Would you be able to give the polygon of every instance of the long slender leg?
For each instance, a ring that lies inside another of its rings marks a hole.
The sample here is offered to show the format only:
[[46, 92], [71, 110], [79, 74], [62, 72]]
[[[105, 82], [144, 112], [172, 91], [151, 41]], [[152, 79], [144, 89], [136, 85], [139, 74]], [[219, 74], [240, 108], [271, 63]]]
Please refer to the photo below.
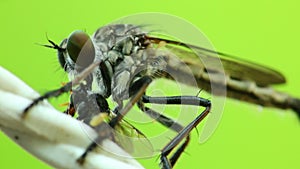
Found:
[[36, 105], [41, 101], [45, 99], [47, 99], [53, 97], [57, 97], [64, 93], [65, 93], [71, 90], [73, 85], [74, 86], [80, 84], [82, 80], [86, 78], [91, 73], [93, 69], [99, 65], [101, 61], [96, 61], [98, 62], [95, 62], [90, 65], [79, 74], [71, 81], [66, 84], [62, 87], [58, 89], [48, 92], [45, 94], [41, 96], [34, 100], [33, 101], [30, 105], [25, 108], [22, 115], [22, 118], [25, 118], [29, 110]]
[[[170, 164], [170, 166], [174, 167], [174, 166], [181, 155], [184, 151], [185, 149], [188, 145], [190, 141], [190, 137], [189, 133], [186, 137], [186, 139], [182, 145], [180, 145], [180, 146], [170, 158], [169, 160]], [[162, 160], [161, 162], [161, 166], [163, 164]]]
[[138, 104], [137, 104], [140, 110], [141, 110], [153, 119], [154, 119], [164, 126], [171, 129], [176, 132], [180, 132], [184, 127], [170, 118], [150, 108], [145, 106], [143, 103], [144, 102], [138, 102]]
[[200, 97], [192, 96], [178, 96], [158, 97], [151, 97], [143, 94], [142, 99], [138, 104], [138, 107], [144, 112], [152, 118], [157, 120], [161, 124], [178, 132], [182, 130], [183, 128], [181, 125], [175, 122], [171, 119], [149, 108], [144, 106], [144, 103], [164, 104], [176, 104], [191, 105], [207, 107], [211, 104], [209, 100]]
[[[143, 103], [140, 102], [138, 105], [139, 108], [148, 115], [166, 127], [169, 128], [178, 133], [184, 128], [182, 125], [176, 122], [170, 118], [159, 113], [155, 111], [154, 110], [144, 106]], [[189, 143], [190, 139], [190, 136], [188, 135], [185, 140], [175, 153], [174, 153], [170, 159], [171, 166], [174, 166], [176, 162], [182, 153]]]
[[[133, 95], [130, 100], [128, 104], [123, 108], [121, 109], [120, 113], [118, 113], [116, 117], [111, 120], [109, 124], [113, 127], [124, 117], [133, 106], [133, 105], [139, 101], [144, 94], [147, 88], [150, 84], [152, 82], [152, 78], [148, 76], [145, 76], [143, 77], [134, 83], [133, 84], [134, 88], [136, 89], [136, 88], [140, 90], [135, 90], [135, 92], [130, 92], [131, 95]], [[131, 86], [130, 91], [132, 91], [131, 88], [132, 88]]]
[[[171, 169], [175, 164], [178, 159], [188, 144], [190, 139], [189, 134], [191, 130], [199, 124], [199, 123], [209, 112], [211, 104], [209, 100], [202, 98], [194, 96], [181, 96], [159, 97], [150, 97], [145, 95], [141, 98], [143, 103], [166, 104], [180, 104], [189, 105], [202, 106], [207, 108], [192, 122], [189, 125], [179, 132], [176, 128], [178, 124], [171, 119], [165, 116], [164, 116], [157, 112], [147, 107], [144, 107], [142, 103], [139, 104], [139, 108], [146, 113], [151, 117], [156, 119], [156, 120], [162, 124], [167, 127], [172, 127], [170, 128], [180, 133], [173, 139], [162, 149], [161, 158], [161, 164], [163, 168], [167, 169]], [[186, 139], [184, 142], [176, 151], [171, 157], [168, 161], [167, 157], [174, 148], [176, 146], [181, 142], [185, 137]]]
[[145, 103], [163, 104], [176, 104], [189, 105], [193, 105], [198, 106], [207, 107], [211, 105], [211, 102], [208, 100], [200, 97], [194, 96], [176, 96], [158, 97], [151, 97], [149, 96], [145, 95], [142, 97], [142, 101]]
[[33, 101], [29, 106], [24, 109], [22, 116], [22, 118], [26, 118], [25, 117], [27, 114], [29, 110], [30, 109], [36, 105], [41, 101], [45, 99], [47, 99], [53, 97], [57, 97], [64, 93], [69, 92], [72, 88], [72, 82], [68, 82], [67, 84], [58, 89], [51, 91], [50, 91], [43, 95], [39, 97], [34, 100]]
[[187, 126], [174, 138], [161, 150], [161, 160], [162, 168], [165, 169], [171, 169], [172, 167], [176, 162], [176, 161], [183, 150], [178, 149], [172, 157], [172, 160], [174, 161], [169, 161], [167, 157], [169, 155], [176, 145], [178, 145], [184, 138], [188, 136], [192, 129], [198, 125], [208, 114], [210, 110], [210, 106], [208, 107], [206, 107], [204, 111], [194, 120]]

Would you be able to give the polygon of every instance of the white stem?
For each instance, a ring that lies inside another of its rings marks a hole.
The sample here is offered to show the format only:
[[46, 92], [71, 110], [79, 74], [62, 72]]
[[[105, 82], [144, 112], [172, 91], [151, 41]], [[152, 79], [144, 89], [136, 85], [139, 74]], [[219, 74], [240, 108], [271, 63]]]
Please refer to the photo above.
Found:
[[[32, 108], [24, 119], [21, 118], [21, 115], [26, 106], [28, 106], [32, 101], [32, 99], [39, 96], [37, 92], [36, 92], [19, 79], [0, 66], [0, 129], [18, 144], [41, 160], [56, 168], [89, 169], [91, 168], [96, 169], [112, 169], [121, 168], [126, 169], [139, 168], [143, 168], [140, 164], [123, 150], [113, 142], [107, 139], [102, 144], [103, 149], [98, 148], [96, 151], [89, 153], [83, 165], [79, 165], [76, 161], [79, 156], [84, 152], [87, 147], [97, 135], [93, 129], [81, 122], [56, 110], [46, 102], [44, 102]], [[109, 152], [119, 152], [113, 154]]]

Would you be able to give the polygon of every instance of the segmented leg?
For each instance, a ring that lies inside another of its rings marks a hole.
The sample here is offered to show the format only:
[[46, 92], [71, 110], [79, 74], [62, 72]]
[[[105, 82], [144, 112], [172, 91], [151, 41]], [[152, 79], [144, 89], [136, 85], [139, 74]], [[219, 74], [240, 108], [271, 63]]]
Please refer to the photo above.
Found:
[[29, 106], [24, 109], [22, 116], [22, 118], [25, 118], [29, 110], [36, 105], [41, 101], [44, 101], [42, 100], [47, 99], [53, 97], [57, 97], [64, 93], [69, 92], [72, 88], [72, 82], [68, 82], [67, 84], [58, 89], [51, 91], [50, 91], [43, 95], [39, 97], [34, 100], [33, 101]]
[[186, 127], [174, 138], [161, 150], [161, 164], [163, 169], [172, 169], [173, 166], [176, 162], [186, 146], [186, 145], [181, 146], [180, 148], [176, 150], [175, 155], [174, 153], [170, 160], [169, 161], [167, 157], [175, 147], [176, 146], [186, 137], [187, 137], [193, 128], [195, 127], [206, 117], [210, 110], [210, 107], [207, 107], [199, 116]]
[[99, 66], [99, 65], [101, 61], [98, 61], [91, 64], [84, 70], [79, 74], [71, 81], [66, 84], [60, 88], [52, 91], [50, 91], [43, 95], [35, 99], [30, 105], [25, 108], [22, 114], [22, 118], [25, 118], [29, 110], [36, 105], [41, 101], [48, 98], [57, 97], [64, 93], [69, 92], [72, 88], [72, 86], [75, 86], [80, 84], [82, 80], [87, 78], [88, 74], [89, 76], [90, 74], [95, 67]]
[[[161, 164], [163, 169], [171, 169], [175, 164], [184, 150], [187, 146], [190, 140], [189, 134], [193, 128], [197, 126], [206, 116], [210, 112], [211, 103], [209, 100], [202, 98], [194, 96], [181, 96], [159, 97], [151, 97], [144, 95], [141, 102], [138, 104], [140, 109], [163, 125], [172, 129], [173, 130], [178, 132], [179, 134], [168, 143], [161, 151]], [[197, 118], [184, 128], [179, 124], [175, 122], [171, 119], [147, 107], [143, 107], [143, 103], [166, 104], [180, 104], [189, 105], [202, 106], [206, 108]], [[186, 139], [169, 159], [167, 157], [172, 151], [183, 139]]]
[[[139, 108], [149, 116], [157, 121], [166, 127], [169, 128], [178, 133], [184, 128], [182, 125], [174, 121], [174, 120], [155, 111], [154, 110], [144, 106], [143, 103], [139, 103]], [[184, 150], [187, 146], [190, 140], [190, 136], [188, 135], [185, 140], [182, 144], [170, 159], [171, 166], [174, 166], [176, 162]]]

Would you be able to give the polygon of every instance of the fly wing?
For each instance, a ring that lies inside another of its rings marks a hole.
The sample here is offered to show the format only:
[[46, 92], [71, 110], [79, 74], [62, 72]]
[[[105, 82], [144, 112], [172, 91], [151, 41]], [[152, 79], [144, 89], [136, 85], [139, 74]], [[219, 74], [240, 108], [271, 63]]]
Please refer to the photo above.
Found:
[[[279, 72], [270, 68], [234, 57], [234, 56], [200, 47], [179, 42], [171, 40], [161, 38], [153, 37], [146, 37], [153, 43], [158, 44], [161, 42], [166, 42], [165, 47], [173, 53], [183, 62], [189, 66], [193, 73], [198, 74], [194, 71], [200, 70], [201, 68], [205, 71], [218, 72], [224, 71], [226, 75], [233, 79], [255, 82], [258, 86], [267, 86], [272, 84], [276, 84], [285, 83], [285, 77]], [[223, 67], [220, 67], [220, 60]]]
[[[194, 86], [212, 93], [214, 95], [225, 96], [247, 102], [264, 106], [275, 107], [283, 109], [293, 109], [299, 116], [300, 108], [300, 99], [294, 97], [284, 93], [274, 90], [271, 85], [285, 83], [285, 77], [280, 73], [272, 69], [253, 63], [238, 59], [230, 55], [191, 45], [190, 45], [175, 41], [156, 37], [146, 36], [146, 37], [154, 47], [159, 48], [163, 46], [170, 52], [166, 55], [167, 63], [167, 72], [164, 77], [189, 85]], [[171, 75], [176, 75], [176, 79], [175, 77]]]
[[154, 151], [153, 147], [151, 143], [141, 131], [140, 131], [128, 122], [127, 121], [123, 119], [123, 120], [119, 122], [119, 124], [115, 126], [114, 138], [117, 143], [123, 148], [131, 155], [134, 157], [148, 157], [153, 155]]

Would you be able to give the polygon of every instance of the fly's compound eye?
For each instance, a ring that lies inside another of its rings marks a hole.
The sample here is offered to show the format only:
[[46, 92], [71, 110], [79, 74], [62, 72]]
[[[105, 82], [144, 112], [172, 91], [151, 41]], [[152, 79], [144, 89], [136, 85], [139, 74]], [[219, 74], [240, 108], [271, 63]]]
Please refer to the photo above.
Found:
[[67, 42], [67, 39], [64, 39], [59, 46], [58, 50], [57, 48], [58, 52], [58, 54], [57, 52], [59, 62], [62, 68], [66, 71], [66, 61], [64, 55], [65, 50]]
[[94, 61], [95, 55], [95, 49], [93, 44], [90, 38], [85, 32], [79, 31], [74, 31], [70, 36], [67, 41], [67, 46], [66, 48], [68, 53], [70, 57], [74, 63], [81, 68], [83, 68], [87, 67]]

